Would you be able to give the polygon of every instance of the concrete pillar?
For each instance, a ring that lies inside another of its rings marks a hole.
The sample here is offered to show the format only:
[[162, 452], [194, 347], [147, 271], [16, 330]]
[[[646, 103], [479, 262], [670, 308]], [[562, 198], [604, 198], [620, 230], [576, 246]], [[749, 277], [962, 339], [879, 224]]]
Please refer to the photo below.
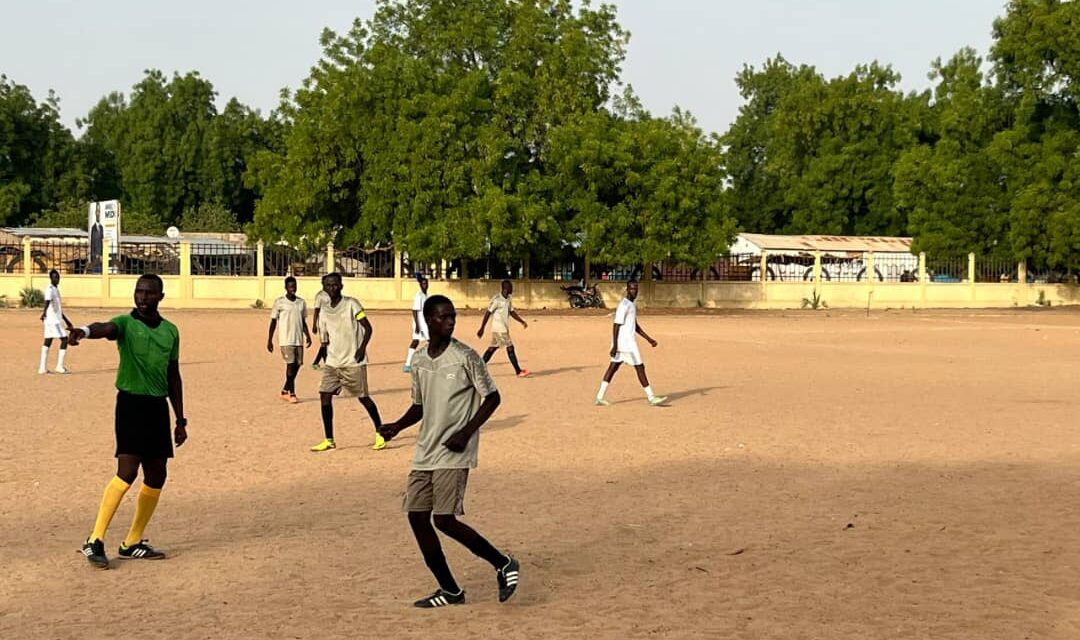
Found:
[[180, 269], [179, 269], [181, 300], [179, 301], [181, 306], [185, 304], [190, 305], [193, 299], [192, 268], [192, 256], [191, 243], [188, 241], [180, 241]]
[[395, 299], [399, 302], [403, 300], [402, 283], [403, 270], [402, 268], [403, 256], [401, 251], [395, 249], [393, 253], [394, 257], [394, 281]]
[[975, 253], [968, 253], [968, 278], [970, 293], [970, 298], [973, 302], [976, 298], [976, 291], [975, 287], [976, 277], [976, 260]]
[[102, 249], [100, 275], [100, 290], [101, 306], [105, 307], [110, 306], [111, 292], [111, 243], [108, 237], [102, 237]]
[[23, 237], [23, 268], [24, 286], [28, 288], [32, 287], [33, 266], [32, 253], [32, 242], [30, 237]]
[[918, 275], [919, 291], [919, 300], [921, 306], [925, 306], [926, 300], [927, 273], [926, 260], [926, 256], [925, 252], [920, 252], [919, 257]]
[[1026, 261], [1022, 261], [1018, 263], [1017, 269], [1018, 279], [1017, 301], [1020, 306], [1026, 306], [1028, 303], [1028, 294], [1029, 288], [1027, 284], [1027, 274]]
[[325, 269], [327, 274], [332, 273], [336, 271], [335, 258], [335, 250], [333, 242], [328, 242], [326, 250], [326, 265]]
[[814, 256], [813, 275], [814, 290], [819, 291], [821, 287], [822, 271], [822, 258], [820, 250], [815, 250]]
[[265, 249], [264, 242], [260, 240], [256, 246], [256, 268], [257, 290], [257, 299], [265, 300], [265, 285]]

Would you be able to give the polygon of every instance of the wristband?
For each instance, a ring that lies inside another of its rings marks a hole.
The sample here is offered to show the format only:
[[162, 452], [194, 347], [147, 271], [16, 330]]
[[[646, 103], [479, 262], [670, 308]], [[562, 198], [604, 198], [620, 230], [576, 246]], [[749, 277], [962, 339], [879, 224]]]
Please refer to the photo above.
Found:
[[80, 329], [83, 333], [84, 334], [83, 338], [89, 338], [90, 336], [91, 331], [89, 326], [82, 326], [84, 327], [80, 327]]

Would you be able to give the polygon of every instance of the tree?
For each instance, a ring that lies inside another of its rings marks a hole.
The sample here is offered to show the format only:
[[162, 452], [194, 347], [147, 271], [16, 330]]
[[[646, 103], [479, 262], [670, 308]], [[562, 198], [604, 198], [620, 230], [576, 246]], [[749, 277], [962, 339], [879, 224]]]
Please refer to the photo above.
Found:
[[421, 260], [445, 257], [522, 256], [562, 245], [566, 222], [545, 198], [550, 176], [545, 151], [555, 130], [599, 109], [608, 100], [610, 87], [617, 79], [626, 37], [607, 4], [594, 9], [586, 2], [576, 11], [568, 0], [513, 2], [506, 0], [381, 0], [371, 22], [357, 21], [347, 35], [323, 34], [324, 57], [282, 111], [290, 125], [285, 154], [260, 153], [250, 175], [266, 194], [257, 206], [253, 232], [268, 240], [334, 237], [339, 243], [393, 243]]
[[601, 112], [584, 117], [574, 125], [561, 128], [553, 137], [549, 155], [555, 168], [553, 200], [571, 213], [569, 226], [580, 245], [580, 251], [600, 261], [624, 265], [655, 263], [668, 260], [700, 267], [709, 263], [726, 250], [735, 234], [736, 223], [725, 207], [722, 157], [717, 143], [705, 137], [690, 115], [678, 110], [668, 119], [652, 118], [628, 94], [615, 114]]
[[914, 237], [914, 250], [941, 256], [962, 256], [974, 251], [984, 256], [1009, 257], [1012, 252], [1005, 241], [1010, 200], [1000, 163], [987, 151], [995, 135], [1009, 125], [1009, 116], [1001, 90], [986, 81], [981, 70], [983, 61], [971, 48], [960, 51], [947, 62], [936, 60], [929, 78], [937, 81], [927, 126], [928, 136], [921, 144], [904, 152], [896, 163], [894, 193], [897, 208], [908, 218], [908, 229]]
[[72, 159], [75, 149], [72, 134], [59, 122], [59, 98], [51, 92], [44, 102], [37, 103], [28, 88], [0, 75], [0, 224], [22, 224], [35, 212], [52, 205], [60, 199], [78, 194], [80, 180], [71, 171]]

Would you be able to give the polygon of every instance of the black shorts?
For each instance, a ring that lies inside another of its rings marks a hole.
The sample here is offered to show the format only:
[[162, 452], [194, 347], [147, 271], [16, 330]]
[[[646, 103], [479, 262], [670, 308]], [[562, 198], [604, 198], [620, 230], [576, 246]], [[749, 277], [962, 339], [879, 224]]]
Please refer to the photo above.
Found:
[[119, 391], [117, 395], [115, 418], [116, 456], [125, 455], [133, 455], [145, 459], [155, 459], [170, 458], [174, 456], [169, 407], [167, 398], [163, 397], [140, 395]]

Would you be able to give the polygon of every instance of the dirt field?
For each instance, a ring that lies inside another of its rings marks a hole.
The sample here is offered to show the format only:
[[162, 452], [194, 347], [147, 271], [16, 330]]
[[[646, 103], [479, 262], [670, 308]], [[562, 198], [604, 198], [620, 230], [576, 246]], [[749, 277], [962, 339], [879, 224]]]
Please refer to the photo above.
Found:
[[[1, 311], [0, 427], [0, 638], [628, 638], [1080, 638], [1080, 432], [1075, 388], [1080, 375], [1080, 312], [934, 313], [928, 312], [651, 315], [644, 309], [639, 319], [661, 346], [644, 354], [656, 390], [671, 394], [670, 407], [649, 408], [630, 370], [622, 370], [609, 391], [610, 409], [591, 406], [610, 341], [610, 317], [534, 316], [531, 328], [514, 334], [530, 380], [517, 380], [501, 352], [492, 366], [505, 401], [482, 435], [480, 468], [470, 477], [466, 520], [522, 561], [522, 584], [513, 601], [499, 606], [491, 568], [448, 540], [444, 543], [452, 567], [468, 593], [467, 606], [418, 612], [410, 602], [435, 589], [399, 508], [415, 436], [408, 431], [381, 453], [370, 451], [371, 425], [357, 403], [338, 402], [338, 450], [320, 455], [306, 450], [321, 438], [316, 374], [306, 367], [298, 381], [303, 403], [287, 406], [277, 398], [284, 365], [265, 351], [267, 312], [167, 312], [180, 327], [190, 440], [179, 452], [148, 536], [172, 556], [164, 562], [114, 561], [113, 571], [92, 570], [77, 550], [91, 528], [103, 488], [114, 472], [112, 422], [116, 347], [101, 341], [72, 350], [72, 376], [36, 376], [40, 329], [35, 312]], [[408, 405], [408, 379], [400, 370], [408, 339], [405, 314], [373, 312], [371, 387], [385, 419], [395, 419]], [[135, 508], [132, 490], [110, 528], [106, 551], [113, 558]], [[457, 336], [477, 347], [475, 315], [461, 318]], [[76, 324], [109, 317], [109, 312], [67, 311]]]

